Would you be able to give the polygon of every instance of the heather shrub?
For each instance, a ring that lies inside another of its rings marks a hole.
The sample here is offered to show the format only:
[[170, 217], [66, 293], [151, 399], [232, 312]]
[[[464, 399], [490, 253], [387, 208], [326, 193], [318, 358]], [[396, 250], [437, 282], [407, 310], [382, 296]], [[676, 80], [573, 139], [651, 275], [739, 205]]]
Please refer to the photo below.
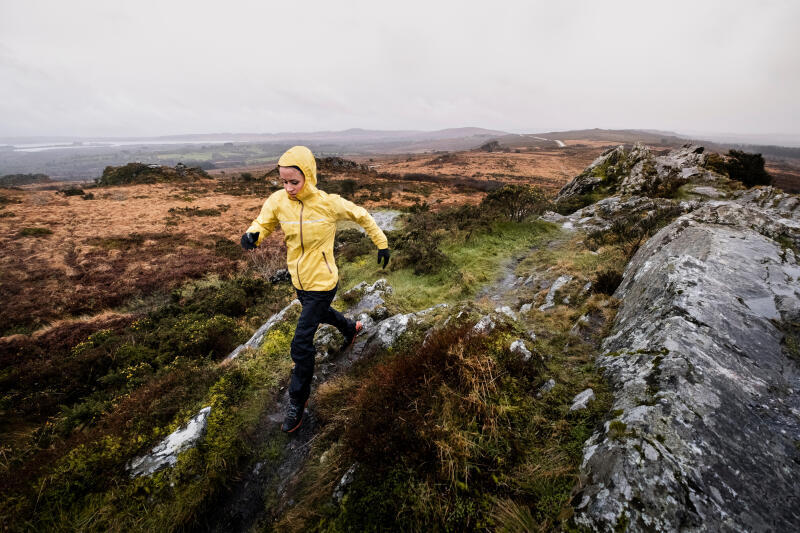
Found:
[[621, 284], [623, 277], [621, 272], [617, 270], [601, 270], [596, 276], [592, 285], [592, 291], [596, 293], [600, 293], [609, 295], [613, 295], [619, 285]]

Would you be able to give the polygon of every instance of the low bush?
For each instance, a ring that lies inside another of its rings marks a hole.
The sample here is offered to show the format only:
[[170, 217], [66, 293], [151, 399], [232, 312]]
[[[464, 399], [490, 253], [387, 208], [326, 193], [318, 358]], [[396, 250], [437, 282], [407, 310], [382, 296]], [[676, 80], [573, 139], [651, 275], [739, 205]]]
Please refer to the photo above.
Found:
[[390, 263], [393, 270], [411, 267], [415, 275], [430, 274], [437, 272], [444, 267], [449, 264], [447, 257], [442, 253], [440, 247], [446, 234], [437, 215], [427, 212], [418, 211], [406, 225], [404, 230], [392, 234], [390, 238], [390, 247], [397, 252]]
[[602, 195], [598, 193], [587, 193], [580, 195], [574, 195], [562, 198], [556, 201], [554, 208], [557, 213], [564, 215], [569, 215], [582, 208], [592, 204], [601, 199]]
[[20, 236], [42, 236], [54, 234], [52, 230], [48, 228], [38, 227], [27, 227], [21, 229], [18, 234]]
[[167, 211], [172, 215], [179, 216], [199, 217], [220, 216], [223, 211], [227, 211], [230, 207], [226, 205], [220, 205], [215, 208], [184, 207], [175, 208], [171, 208]]
[[710, 170], [719, 174], [726, 175], [728, 174], [728, 170], [727, 163], [724, 157], [719, 154], [715, 152], [708, 153], [706, 158], [705, 167]]
[[374, 245], [366, 234], [358, 229], [353, 228], [337, 232], [336, 239], [336, 249], [337, 255], [347, 261], [351, 261], [359, 256], [367, 254], [374, 250]]
[[498, 213], [509, 220], [516, 222], [520, 222], [531, 216], [541, 214], [551, 205], [547, 200], [543, 191], [537, 187], [528, 185], [507, 185], [497, 190], [491, 192], [481, 201], [481, 207], [488, 211]]
[[726, 165], [728, 174], [731, 179], [741, 182], [748, 187], [752, 187], [758, 185], [770, 185], [773, 179], [764, 167], [765, 163], [763, 156], [758, 153], [749, 153], [737, 150], [730, 150], [728, 153], [728, 159]]
[[202, 169], [197, 167], [187, 167], [180, 162], [174, 168], [164, 166], [152, 165], [136, 162], [132, 162], [120, 167], [108, 166], [104, 169], [102, 176], [94, 181], [100, 186], [109, 186], [135, 184], [146, 184], [172, 182], [192, 181], [203, 178], [210, 179], [209, 175]]
[[599, 293], [609, 295], [613, 295], [619, 285], [621, 284], [623, 277], [621, 272], [616, 270], [601, 270], [596, 276], [592, 285], [592, 291], [595, 293]]

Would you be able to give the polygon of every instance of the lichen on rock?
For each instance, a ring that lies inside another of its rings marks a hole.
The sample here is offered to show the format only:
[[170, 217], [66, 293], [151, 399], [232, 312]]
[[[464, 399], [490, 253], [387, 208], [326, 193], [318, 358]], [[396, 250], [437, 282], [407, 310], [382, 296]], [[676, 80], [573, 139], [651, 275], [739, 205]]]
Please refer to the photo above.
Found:
[[800, 267], [796, 256], [774, 239], [780, 239], [790, 248], [800, 241], [800, 213], [795, 208], [797, 198], [760, 188], [738, 195], [734, 200], [711, 202], [681, 217], [652, 237], [633, 257], [615, 294], [623, 303], [598, 361], [615, 391], [614, 410], [621, 413], [617, 426], [625, 425], [624, 433], [608, 426], [594, 434], [585, 446], [576, 509], [576, 523], [596, 531], [609, 530], [624, 522], [628, 531], [721, 530], [795, 530], [800, 523], [800, 451], [794, 444], [800, 437], [800, 368], [783, 353], [780, 323], [800, 317]]

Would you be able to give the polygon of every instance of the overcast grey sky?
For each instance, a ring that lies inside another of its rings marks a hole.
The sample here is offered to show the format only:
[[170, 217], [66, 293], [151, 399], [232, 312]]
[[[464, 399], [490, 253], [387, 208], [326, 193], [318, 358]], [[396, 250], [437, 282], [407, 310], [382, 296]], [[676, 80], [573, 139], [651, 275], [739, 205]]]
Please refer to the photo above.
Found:
[[311, 131], [360, 128], [383, 129], [431, 129], [476, 126], [514, 131], [589, 128], [652, 128], [685, 132], [800, 133], [800, 1], [495, 1], [266, 1], [126, 1], [0, 0], [0, 135], [159, 135], [185, 133]]

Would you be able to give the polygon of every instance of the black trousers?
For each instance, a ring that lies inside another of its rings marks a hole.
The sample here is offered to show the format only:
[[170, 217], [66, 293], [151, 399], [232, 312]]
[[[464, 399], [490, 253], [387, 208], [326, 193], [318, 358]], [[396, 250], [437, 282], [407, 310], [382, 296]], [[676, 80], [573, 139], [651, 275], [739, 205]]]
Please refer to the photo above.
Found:
[[291, 357], [295, 364], [292, 374], [289, 389], [289, 396], [293, 402], [303, 404], [309, 397], [314, 370], [316, 350], [313, 344], [314, 335], [320, 323], [326, 323], [334, 326], [347, 338], [353, 335], [356, 325], [330, 306], [337, 291], [338, 286], [329, 291], [305, 291], [297, 289], [297, 296], [302, 305], [302, 309], [291, 345]]

